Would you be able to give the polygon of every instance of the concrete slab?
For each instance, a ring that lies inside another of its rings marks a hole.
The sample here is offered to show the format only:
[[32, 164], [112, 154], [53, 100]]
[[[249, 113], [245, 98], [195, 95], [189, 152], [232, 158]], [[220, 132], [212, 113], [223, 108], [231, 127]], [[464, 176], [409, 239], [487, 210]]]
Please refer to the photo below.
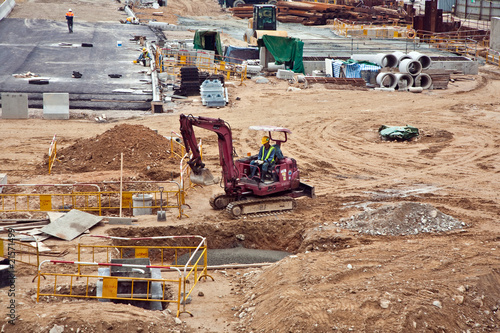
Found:
[[69, 119], [69, 93], [43, 93], [43, 119], [57, 119], [62, 120]]
[[52, 223], [54, 222], [61, 217], [67, 214], [65, 213], [67, 212], [61, 213], [63, 212], [47, 212], [47, 215], [49, 219], [50, 223]]
[[2, 111], [2, 119], [28, 119], [28, 94], [10, 93], [1, 93]]
[[55, 221], [44, 227], [40, 230], [45, 233], [55, 237], [70, 241], [77, 237], [89, 229], [93, 226], [101, 221], [104, 217], [97, 216], [77, 210], [73, 209], [63, 216], [59, 218]]
[[[150, 79], [143, 67], [133, 63], [140, 53], [141, 47], [137, 41], [131, 41], [133, 36], [146, 36], [147, 41], [157, 40], [156, 35], [146, 26], [104, 22], [91, 23], [79, 22], [75, 25], [73, 34], [69, 34], [66, 23], [39, 19], [28, 20], [11, 18], [6, 18], [0, 21], [0, 59], [9, 59], [0, 63], [0, 92], [28, 93], [28, 107], [33, 108], [42, 108], [43, 93], [70, 93], [70, 109], [106, 109], [149, 110], [152, 93], [146, 94], [112, 93], [116, 89], [150, 90], [151, 86], [143, 83], [141, 79]], [[28, 73], [28, 71], [48, 80], [48, 84], [29, 84], [29, 78], [17, 78], [12, 75]], [[73, 71], [81, 72], [82, 78], [72, 78]], [[121, 78], [110, 78], [107, 74], [121, 74]], [[117, 47], [117, 39], [123, 42], [122, 47]], [[83, 44], [91, 44], [93, 47], [82, 47]]]

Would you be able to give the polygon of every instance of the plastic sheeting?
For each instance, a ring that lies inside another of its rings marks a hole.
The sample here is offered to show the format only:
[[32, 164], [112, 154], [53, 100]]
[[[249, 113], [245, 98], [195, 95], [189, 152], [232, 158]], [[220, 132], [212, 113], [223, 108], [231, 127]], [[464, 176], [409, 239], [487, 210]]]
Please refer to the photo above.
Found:
[[219, 55], [223, 55], [222, 44], [221, 45], [220, 35], [218, 31], [212, 30], [196, 30], [193, 40], [194, 48], [196, 49], [209, 50], [214, 51]]
[[262, 38], [265, 46], [273, 56], [275, 59], [276, 64], [280, 64], [284, 63], [287, 67], [291, 69], [296, 73], [304, 73], [303, 56], [303, 51], [304, 43], [299, 39], [295, 38], [264, 35]]
[[400, 141], [409, 140], [419, 135], [419, 129], [411, 126], [388, 126], [382, 125], [379, 129], [379, 133], [382, 138], [386, 140], [396, 140]]
[[335, 60], [332, 64], [334, 77], [338, 77], [339, 78], [343, 77], [348, 78], [362, 78], [361, 72], [364, 71], [377, 72], [381, 70], [381, 66], [372, 63], [366, 62], [357, 62], [353, 60], [343, 61], [339, 60]]
[[241, 64], [244, 60], [255, 59], [259, 59], [259, 51], [258, 47], [244, 47], [228, 46], [226, 50], [224, 61], [234, 63]]

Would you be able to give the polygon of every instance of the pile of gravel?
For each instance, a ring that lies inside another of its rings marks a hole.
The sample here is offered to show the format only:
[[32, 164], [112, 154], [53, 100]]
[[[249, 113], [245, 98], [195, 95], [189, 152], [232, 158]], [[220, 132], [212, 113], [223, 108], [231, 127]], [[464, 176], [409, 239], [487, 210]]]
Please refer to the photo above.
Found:
[[381, 207], [375, 210], [364, 212], [346, 219], [340, 219], [339, 226], [346, 229], [358, 230], [360, 233], [364, 233], [372, 235], [413, 235], [421, 233], [430, 233], [445, 232], [457, 229], [462, 229], [466, 224], [448, 215], [444, 214], [431, 205], [412, 202], [406, 202], [395, 205], [389, 205]]

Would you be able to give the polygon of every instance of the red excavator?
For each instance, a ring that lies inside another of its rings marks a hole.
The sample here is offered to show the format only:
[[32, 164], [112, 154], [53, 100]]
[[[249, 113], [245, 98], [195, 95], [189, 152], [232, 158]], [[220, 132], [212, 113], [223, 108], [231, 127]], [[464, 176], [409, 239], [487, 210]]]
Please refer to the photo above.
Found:
[[[304, 196], [315, 198], [314, 187], [300, 182], [300, 173], [295, 159], [283, 156], [280, 146], [287, 141], [287, 135], [292, 132], [286, 128], [271, 126], [254, 126], [250, 129], [267, 131], [271, 142], [275, 143], [276, 154], [275, 163], [268, 171], [267, 180], [263, 182], [258, 179], [249, 178], [251, 173], [250, 162], [257, 159], [257, 155], [249, 156], [234, 160], [237, 155], [233, 147], [232, 133], [229, 124], [220, 119], [181, 114], [180, 119], [180, 129], [187, 153], [191, 152], [191, 159], [187, 162], [192, 170], [190, 178], [194, 184], [209, 185], [218, 183], [202, 161], [194, 130], [195, 126], [215, 132], [218, 136], [219, 155], [225, 192], [214, 196], [210, 199], [210, 203], [213, 208], [218, 210], [225, 209], [233, 217], [238, 217], [249, 214], [274, 213], [288, 211], [297, 207], [294, 198]], [[272, 136], [272, 132], [281, 132], [278, 138]]]

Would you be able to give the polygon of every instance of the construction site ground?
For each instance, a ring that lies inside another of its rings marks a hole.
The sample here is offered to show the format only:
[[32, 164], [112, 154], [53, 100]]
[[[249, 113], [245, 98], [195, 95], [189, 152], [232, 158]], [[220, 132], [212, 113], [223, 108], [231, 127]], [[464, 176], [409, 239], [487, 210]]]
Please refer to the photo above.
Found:
[[[158, 222], [156, 215], [139, 216], [135, 226], [100, 225], [90, 229], [91, 234], [133, 237], [194, 234], [207, 237], [209, 249], [241, 247], [291, 252], [290, 256], [269, 266], [210, 271], [215, 280], [200, 281], [187, 308], [194, 316], [183, 313], [177, 323], [171, 306], [165, 311], [151, 311], [128, 305], [77, 299], [45, 299], [36, 304], [35, 268], [16, 262], [15, 302], [17, 319], [15, 325], [9, 324], [5, 305], [12, 301], [7, 288], [0, 289], [0, 331], [5, 332], [336, 332], [499, 332], [500, 321], [499, 196], [500, 69], [483, 65], [478, 76], [453, 75], [447, 89], [416, 93], [361, 90], [322, 84], [293, 84], [271, 77], [268, 85], [249, 80], [228, 87], [230, 103], [224, 108], [205, 108], [197, 96], [181, 101], [173, 113], [157, 114], [129, 111], [71, 110], [70, 120], [43, 120], [40, 110], [30, 110], [29, 120], [0, 120], [0, 173], [7, 173], [9, 183], [40, 184], [110, 181], [120, 181], [120, 166], [116, 159], [124, 152], [124, 180], [168, 180], [177, 177], [178, 163], [163, 152], [169, 149], [162, 137], [179, 131], [179, 113], [225, 119], [232, 127], [235, 149], [240, 157], [258, 151], [263, 133], [248, 129], [252, 125], [284, 126], [293, 132], [282, 148], [284, 154], [297, 160], [302, 181], [316, 187], [317, 199], [299, 198], [297, 210], [287, 214], [234, 219], [210, 208], [209, 197], [223, 190], [216, 185], [188, 189], [186, 216], [178, 220], [176, 210], [168, 209], [166, 222]], [[77, 20], [92, 22], [124, 19], [115, 1], [31, 1], [18, 1], [10, 17], [61, 20], [68, 8], [74, 9]], [[225, 15], [213, 0], [170, 2], [163, 11], [183, 15]], [[382, 141], [378, 134], [379, 126], [417, 126], [421, 135], [410, 142]], [[216, 176], [220, 170], [216, 134], [201, 129], [196, 132], [203, 144], [205, 162]], [[71, 242], [51, 238], [43, 242], [56, 251], [69, 251], [64, 260], [76, 260], [76, 240]], [[60, 160], [48, 175], [47, 152], [54, 133], [58, 138], [57, 144]], [[105, 112], [109, 122], [96, 123], [95, 116]], [[39, 215], [18, 213], [17, 217], [35, 217]]]

